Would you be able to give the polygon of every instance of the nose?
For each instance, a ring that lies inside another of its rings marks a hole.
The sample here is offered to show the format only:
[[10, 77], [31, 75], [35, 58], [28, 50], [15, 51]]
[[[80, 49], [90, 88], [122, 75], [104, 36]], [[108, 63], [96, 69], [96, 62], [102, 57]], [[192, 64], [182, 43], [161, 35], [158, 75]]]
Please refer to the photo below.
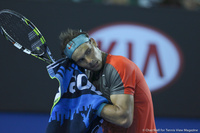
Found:
[[87, 63], [87, 64], [92, 65], [93, 59], [89, 58], [90, 57], [86, 57], [85, 59]]

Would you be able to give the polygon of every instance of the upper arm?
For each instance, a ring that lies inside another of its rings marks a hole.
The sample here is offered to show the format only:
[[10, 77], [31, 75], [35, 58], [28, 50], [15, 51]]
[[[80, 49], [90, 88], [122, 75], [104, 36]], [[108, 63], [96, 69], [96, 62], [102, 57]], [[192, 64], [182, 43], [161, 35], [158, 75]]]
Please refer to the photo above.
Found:
[[[110, 119], [106, 119], [111, 121], [112, 122], [127, 128], [128, 127], [132, 124], [134, 111], [134, 97], [136, 82], [135, 68], [133, 64], [129, 61], [128, 60], [123, 58], [119, 58], [119, 60], [114, 60], [114, 59], [109, 63], [111, 64], [107, 64], [106, 78], [105, 82], [108, 82], [107, 87], [109, 87], [110, 100], [113, 106], [107, 106], [104, 111], [105, 111], [103, 114], [110, 114], [107, 116], [115, 116], [115, 120], [114, 118]], [[106, 111], [112, 111], [114, 113], [106, 113]]]
[[120, 112], [121, 116], [125, 118], [127, 123], [128, 123], [129, 127], [130, 125], [131, 124], [133, 120], [134, 104], [134, 97], [133, 95], [125, 94], [117, 94], [115, 95], [111, 95], [110, 98], [113, 105], [117, 107]]

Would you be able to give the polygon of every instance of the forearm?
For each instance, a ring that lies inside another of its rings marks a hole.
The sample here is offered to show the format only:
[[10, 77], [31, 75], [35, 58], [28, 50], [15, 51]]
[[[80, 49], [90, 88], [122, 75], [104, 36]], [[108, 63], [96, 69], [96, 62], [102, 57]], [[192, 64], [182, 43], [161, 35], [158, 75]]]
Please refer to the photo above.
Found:
[[124, 109], [118, 106], [109, 104], [106, 104], [103, 108], [101, 112], [100, 116], [106, 120], [107, 121], [112, 123], [123, 127], [128, 128], [132, 122], [131, 120], [133, 119], [129, 118], [130, 116], [129, 117], [130, 112], [127, 111], [129, 110], [124, 110]]

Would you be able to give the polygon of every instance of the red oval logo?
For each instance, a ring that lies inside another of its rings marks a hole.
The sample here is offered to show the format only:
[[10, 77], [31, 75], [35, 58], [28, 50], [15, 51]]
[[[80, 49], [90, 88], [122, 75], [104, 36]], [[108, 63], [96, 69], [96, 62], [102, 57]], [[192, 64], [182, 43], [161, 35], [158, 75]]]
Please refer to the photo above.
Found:
[[133, 23], [114, 23], [116, 24], [111, 24], [99, 27], [94, 29], [89, 33], [91, 37], [95, 39], [98, 44], [100, 49], [108, 53], [115, 55], [121, 55], [126, 57], [136, 63], [143, 73], [149, 87], [151, 91], [155, 91], [165, 87], [174, 81], [181, 71], [183, 65], [182, 53], [177, 45], [173, 39], [159, 30], [151, 27]]

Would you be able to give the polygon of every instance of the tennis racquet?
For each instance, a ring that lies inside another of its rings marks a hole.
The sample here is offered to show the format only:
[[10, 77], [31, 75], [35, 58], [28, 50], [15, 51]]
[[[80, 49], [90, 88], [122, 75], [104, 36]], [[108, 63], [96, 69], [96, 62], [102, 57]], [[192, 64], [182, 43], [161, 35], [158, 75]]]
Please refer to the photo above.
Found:
[[43, 36], [37, 28], [32, 22], [22, 15], [14, 11], [7, 9], [5, 9], [0, 11], [0, 30], [1, 34], [17, 48], [21, 50], [25, 53], [33, 56], [44, 61], [49, 64], [55, 62], [49, 49]]

